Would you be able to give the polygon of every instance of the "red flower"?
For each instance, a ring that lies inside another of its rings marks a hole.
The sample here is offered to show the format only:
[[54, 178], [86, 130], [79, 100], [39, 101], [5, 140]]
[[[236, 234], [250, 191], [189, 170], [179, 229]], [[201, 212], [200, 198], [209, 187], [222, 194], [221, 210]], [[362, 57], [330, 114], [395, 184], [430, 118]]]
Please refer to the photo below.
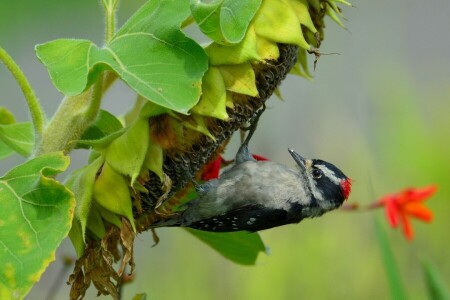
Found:
[[400, 223], [402, 226], [404, 235], [408, 240], [412, 240], [413, 236], [413, 232], [410, 220], [413, 217], [422, 221], [429, 222], [433, 220], [433, 214], [431, 210], [424, 206], [422, 202], [426, 200], [436, 192], [437, 187], [433, 185], [422, 188], [410, 188], [400, 191], [399, 193], [387, 195], [377, 201], [371, 208], [374, 208], [384, 206], [388, 221], [393, 228], [397, 228]]
[[[227, 163], [227, 161], [223, 159], [222, 155], [218, 155], [216, 159], [212, 161], [207, 165], [205, 167], [202, 174], [201, 179], [205, 181], [218, 178], [222, 164], [223, 163]], [[268, 159], [262, 156], [254, 154], [252, 154], [253, 158], [257, 160], [258, 161], [267, 161]]]

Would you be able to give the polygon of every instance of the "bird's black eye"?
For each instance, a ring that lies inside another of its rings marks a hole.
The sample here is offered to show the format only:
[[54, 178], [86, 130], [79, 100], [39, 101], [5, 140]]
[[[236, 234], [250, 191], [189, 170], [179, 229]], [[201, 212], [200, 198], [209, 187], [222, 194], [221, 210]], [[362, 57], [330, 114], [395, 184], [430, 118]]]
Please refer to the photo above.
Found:
[[312, 172], [312, 176], [316, 179], [317, 179], [321, 178], [323, 174], [321, 170], [319, 169], [313, 169]]

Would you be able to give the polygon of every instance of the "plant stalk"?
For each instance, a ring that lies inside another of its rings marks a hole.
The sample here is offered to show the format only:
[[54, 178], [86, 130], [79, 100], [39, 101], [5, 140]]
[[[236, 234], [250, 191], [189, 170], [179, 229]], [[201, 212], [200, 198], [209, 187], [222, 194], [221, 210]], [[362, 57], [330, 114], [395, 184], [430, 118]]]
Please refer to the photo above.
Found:
[[63, 151], [68, 154], [76, 144], [73, 141], [79, 140], [84, 132], [95, 120], [99, 112], [103, 91], [103, 82], [105, 76], [101, 76], [94, 85], [84, 92], [77, 96], [65, 97], [52, 119], [46, 128], [42, 137], [42, 140], [36, 151], [36, 155], [40, 155], [51, 152], [58, 151]]
[[34, 128], [35, 138], [35, 148], [39, 143], [43, 134], [45, 123], [45, 113], [31, 85], [27, 79], [25, 75], [20, 68], [8, 53], [4, 49], [0, 47], [0, 59], [5, 65], [11, 73], [19, 85], [23, 93], [29, 109], [31, 116]]
[[116, 27], [116, 11], [119, 1], [120, 0], [102, 0], [103, 7], [105, 11], [106, 18], [105, 21], [105, 28], [106, 26], [105, 35], [105, 41], [107, 45], [112, 39], [115, 33]]

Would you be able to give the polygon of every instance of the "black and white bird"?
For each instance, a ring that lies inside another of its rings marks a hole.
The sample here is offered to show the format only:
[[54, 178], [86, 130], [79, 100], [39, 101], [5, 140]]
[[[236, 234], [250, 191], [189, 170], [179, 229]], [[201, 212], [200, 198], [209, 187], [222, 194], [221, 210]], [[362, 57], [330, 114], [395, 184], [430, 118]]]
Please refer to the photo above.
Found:
[[297, 223], [306, 218], [314, 218], [341, 206], [344, 200], [348, 198], [351, 190], [351, 181], [344, 173], [331, 163], [317, 159], [305, 159], [290, 148], [289, 151], [297, 165], [298, 169], [292, 169], [276, 162], [268, 161], [257, 161], [250, 155], [247, 144], [253, 131], [251, 132], [236, 154], [235, 164], [218, 178], [196, 186], [199, 197], [187, 203], [184, 210], [159, 223], [154, 227], [173, 226], [188, 227], [200, 230], [216, 232], [248, 231], [253, 232], [293, 223]]

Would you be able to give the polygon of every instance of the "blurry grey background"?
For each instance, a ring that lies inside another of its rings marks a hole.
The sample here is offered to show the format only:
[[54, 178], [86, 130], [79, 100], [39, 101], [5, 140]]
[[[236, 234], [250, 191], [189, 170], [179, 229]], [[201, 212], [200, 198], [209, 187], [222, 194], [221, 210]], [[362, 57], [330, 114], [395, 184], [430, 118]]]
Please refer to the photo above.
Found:
[[[343, 7], [348, 31], [344, 30], [328, 19], [322, 51], [340, 53], [321, 57], [312, 81], [290, 75], [280, 87], [285, 101], [272, 98], [250, 145], [252, 151], [288, 165], [293, 165], [286, 148], [292, 147], [305, 156], [325, 159], [341, 167], [354, 181], [354, 189], [350, 201], [367, 203], [387, 193], [397, 191], [409, 185], [424, 186], [433, 182], [440, 184], [440, 192], [429, 204], [435, 212], [435, 221], [430, 225], [415, 223], [416, 240], [411, 243], [405, 241], [399, 230], [389, 232], [410, 299], [423, 299], [425, 292], [419, 261], [424, 258], [434, 262], [450, 286], [450, 264], [448, 260], [449, 196], [448, 180], [450, 120], [450, 2], [446, 0], [427, 1], [423, 0], [372, 1], [356, 0], [353, 8]], [[334, 212], [321, 218], [262, 232], [262, 237], [271, 250], [271, 256], [261, 255], [257, 266], [243, 267], [230, 263], [180, 228], [157, 230], [162, 242], [153, 248], [150, 234], [141, 234], [136, 238], [135, 258], [137, 266], [135, 282], [125, 287], [123, 299], [130, 299], [135, 293], [146, 292], [150, 299], [368, 299], [387, 298], [390, 294], [374, 231], [375, 214], [383, 220], [383, 212], [375, 213]], [[34, 45], [58, 38], [86, 38], [101, 46], [103, 38], [103, 14], [97, 1], [56, 1], [0, 0], [0, 43], [20, 65], [34, 87], [49, 116], [54, 113], [63, 96], [53, 88], [46, 71], [34, 56]], [[5, 68], [0, 67], [0, 105], [12, 110], [20, 122], [28, 119], [28, 113], [20, 90]], [[60, 276], [61, 258], [66, 255], [75, 256], [70, 242], [64, 241], [56, 259], [26, 299], [45, 299], [49, 288]], [[103, 108], [120, 115], [131, 105], [135, 95], [123, 84], [116, 84], [106, 95]], [[120, 24], [145, 1], [122, 1], [118, 16]], [[1, 175], [22, 160], [18, 155], [0, 163]], [[77, 168], [86, 162], [86, 154], [81, 152], [73, 154], [72, 163]], [[56, 299], [68, 299], [68, 289], [63, 280]], [[225, 156], [231, 158], [238, 147], [236, 138]], [[86, 299], [95, 299], [95, 292], [92, 287]]]

